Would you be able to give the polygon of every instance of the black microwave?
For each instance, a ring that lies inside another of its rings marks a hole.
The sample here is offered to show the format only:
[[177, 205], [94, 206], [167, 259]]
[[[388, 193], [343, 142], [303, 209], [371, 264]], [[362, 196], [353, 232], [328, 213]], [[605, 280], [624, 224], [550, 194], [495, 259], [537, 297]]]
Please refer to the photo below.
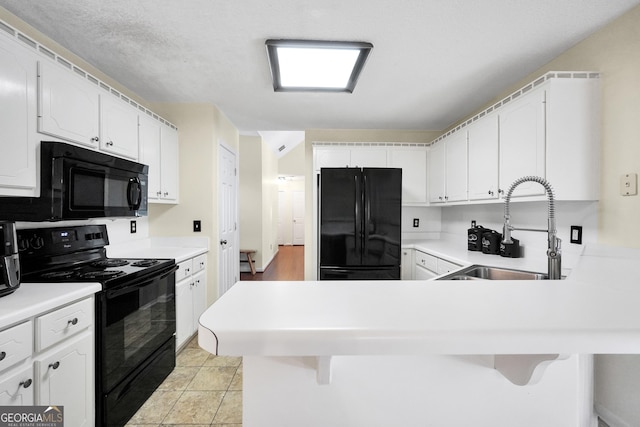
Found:
[[0, 197], [0, 219], [18, 221], [49, 221], [72, 220], [106, 217], [134, 217], [147, 215], [148, 166], [99, 152], [64, 143], [43, 141], [40, 146], [41, 161], [40, 178], [40, 197]]

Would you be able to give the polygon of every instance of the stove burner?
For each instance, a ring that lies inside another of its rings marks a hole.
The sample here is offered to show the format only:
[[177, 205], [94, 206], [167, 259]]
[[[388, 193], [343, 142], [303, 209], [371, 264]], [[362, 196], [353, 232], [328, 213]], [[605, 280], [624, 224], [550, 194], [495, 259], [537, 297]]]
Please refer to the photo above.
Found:
[[157, 264], [159, 261], [156, 259], [147, 259], [143, 260], [137, 261], [131, 264], [132, 266], [139, 267], [148, 267]]
[[106, 259], [102, 260], [96, 261], [90, 264], [94, 267], [112, 267], [123, 266], [128, 264], [130, 263], [126, 260], [122, 259]]
[[101, 271], [97, 271], [83, 272], [79, 274], [79, 277], [86, 279], [107, 279], [119, 276], [125, 273], [119, 270], [103, 270]]
[[74, 273], [73, 271], [55, 271], [51, 272], [47, 272], [42, 274], [42, 278], [47, 279], [66, 279], [71, 277], [75, 274]]

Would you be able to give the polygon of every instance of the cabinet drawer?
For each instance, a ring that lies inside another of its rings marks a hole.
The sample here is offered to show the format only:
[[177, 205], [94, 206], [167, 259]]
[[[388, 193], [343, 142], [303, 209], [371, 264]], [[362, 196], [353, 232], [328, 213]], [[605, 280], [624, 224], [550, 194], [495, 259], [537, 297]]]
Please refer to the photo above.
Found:
[[438, 267], [438, 258], [420, 251], [416, 251], [415, 254], [416, 264], [432, 271], [436, 272]]
[[178, 282], [182, 280], [191, 276], [193, 272], [193, 264], [192, 259], [189, 259], [178, 264], [178, 269], [175, 274], [176, 274], [176, 282]]
[[194, 274], [205, 269], [206, 267], [206, 259], [207, 255], [203, 254], [193, 258], [193, 274]]
[[438, 275], [445, 274], [460, 268], [461, 266], [451, 262], [443, 260], [444, 259], [438, 259], [437, 266], [437, 271]]
[[93, 324], [94, 314], [94, 304], [92, 298], [89, 298], [61, 308], [52, 312], [36, 318], [36, 351], [40, 351], [57, 343], [89, 327]]
[[0, 332], [0, 372], [8, 368], [30, 356], [33, 350], [33, 325], [31, 321], [28, 321]]

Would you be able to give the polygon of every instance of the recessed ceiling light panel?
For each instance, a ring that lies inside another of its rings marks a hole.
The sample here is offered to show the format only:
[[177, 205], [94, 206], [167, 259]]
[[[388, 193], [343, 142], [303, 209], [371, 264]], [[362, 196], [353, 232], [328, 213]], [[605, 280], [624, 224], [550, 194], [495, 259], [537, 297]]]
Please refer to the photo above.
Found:
[[340, 92], [353, 92], [356, 82], [373, 45], [365, 42], [318, 41], [300, 40], [281, 40], [272, 39], [265, 41], [273, 80], [274, 91], [317, 91]]

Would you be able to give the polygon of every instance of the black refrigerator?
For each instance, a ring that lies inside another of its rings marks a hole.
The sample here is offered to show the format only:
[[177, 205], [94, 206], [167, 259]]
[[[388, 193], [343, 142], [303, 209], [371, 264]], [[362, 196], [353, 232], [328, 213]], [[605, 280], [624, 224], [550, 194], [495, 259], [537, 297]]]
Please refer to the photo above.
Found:
[[321, 168], [319, 183], [319, 280], [385, 280], [400, 279], [402, 170], [398, 168]]

